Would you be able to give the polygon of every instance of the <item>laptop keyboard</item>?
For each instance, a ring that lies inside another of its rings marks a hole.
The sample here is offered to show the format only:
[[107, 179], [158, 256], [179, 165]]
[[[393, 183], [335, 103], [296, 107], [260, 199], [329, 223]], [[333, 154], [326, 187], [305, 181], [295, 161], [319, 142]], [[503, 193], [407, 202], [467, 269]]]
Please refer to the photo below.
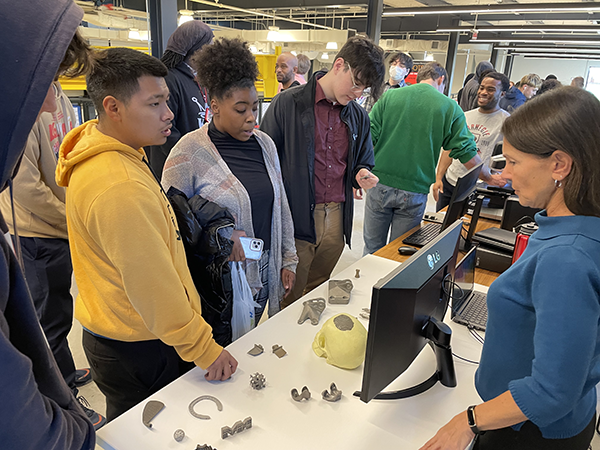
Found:
[[439, 235], [441, 228], [441, 224], [432, 223], [428, 223], [420, 228], [410, 235], [405, 238], [402, 242], [405, 244], [410, 245], [416, 247], [422, 247], [426, 245]]
[[483, 330], [485, 330], [487, 319], [487, 311], [486, 294], [474, 291], [471, 297], [463, 309], [460, 313], [461, 318], [465, 321], [469, 322], [471, 325], [479, 327]]

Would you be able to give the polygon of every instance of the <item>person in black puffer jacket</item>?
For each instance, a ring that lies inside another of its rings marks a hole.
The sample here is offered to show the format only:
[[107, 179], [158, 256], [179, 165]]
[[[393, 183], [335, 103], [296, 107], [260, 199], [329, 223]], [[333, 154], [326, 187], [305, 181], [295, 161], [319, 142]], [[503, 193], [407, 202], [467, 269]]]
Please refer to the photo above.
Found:
[[224, 347], [232, 342], [232, 330], [231, 326], [233, 297], [233, 292], [230, 266], [228, 262], [233, 244], [230, 239], [235, 223], [234, 219], [226, 209], [197, 195], [188, 200], [184, 193], [171, 186], [167, 195], [174, 209], [183, 241], [190, 271], [195, 285], [201, 297], [202, 315], [206, 322], [212, 327], [214, 340], [219, 344]]

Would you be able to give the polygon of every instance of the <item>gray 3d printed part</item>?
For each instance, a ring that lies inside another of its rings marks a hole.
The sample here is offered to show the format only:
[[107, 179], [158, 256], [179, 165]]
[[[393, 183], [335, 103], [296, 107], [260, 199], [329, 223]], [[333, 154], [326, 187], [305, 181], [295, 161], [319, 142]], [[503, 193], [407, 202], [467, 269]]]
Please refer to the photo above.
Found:
[[250, 350], [247, 353], [252, 356], [257, 356], [263, 353], [264, 351], [264, 349], [262, 345], [260, 344], [255, 344], [255, 346]]
[[283, 348], [284, 347], [277, 345], [279, 344], [276, 344], [272, 346], [272, 350], [274, 354], [275, 354], [280, 358], [284, 357], [287, 353]]
[[308, 400], [311, 398], [311, 394], [307, 386], [304, 386], [301, 393], [299, 394], [296, 388], [291, 389], [291, 395], [293, 399], [294, 400], [298, 402], [302, 401], [303, 399]]
[[215, 397], [208, 395], [204, 395], [195, 399], [190, 403], [189, 407], [189, 411], [191, 415], [199, 419], [205, 420], [209, 420], [211, 417], [207, 415], [198, 414], [194, 409], [196, 404], [203, 400], [210, 400], [214, 402], [217, 406], [218, 411], [222, 411], [223, 407], [222, 403]]
[[153, 419], [165, 406], [162, 402], [158, 401], [150, 400], [145, 406], [143, 410], [142, 417], [143, 424], [148, 428], [152, 428], [152, 424], [150, 423]]
[[247, 429], [252, 428], [252, 417], [247, 417], [246, 419], [238, 421], [231, 427], [225, 426], [221, 428], [221, 433], [222, 439], [226, 439], [227, 437], [241, 432]]
[[370, 308], [362, 308], [362, 312], [359, 315], [359, 317], [369, 320], [370, 318]]
[[195, 450], [218, 450], [207, 444], [202, 445], [198, 444]]
[[183, 430], [179, 429], [177, 429], [174, 433], [174, 438], [177, 442], [181, 442], [184, 438], [185, 437], [185, 433]]
[[347, 279], [345, 280], [330, 280], [328, 292], [329, 292], [329, 304], [348, 304], [350, 300], [350, 296], [353, 286], [351, 280]]
[[312, 325], [318, 325], [320, 317], [326, 306], [325, 299], [321, 298], [315, 298], [303, 302], [304, 307], [301, 314], [297, 324], [302, 324], [308, 319], [310, 319]]
[[251, 375], [250, 376], [250, 383], [252, 388], [256, 390], [258, 390], [263, 389], [266, 385], [266, 379], [264, 375], [257, 372]]
[[324, 390], [322, 393], [322, 398], [327, 401], [331, 402], [335, 402], [341, 399], [342, 394], [341, 390], [337, 389], [335, 383], [331, 383], [330, 387], [330, 391]]

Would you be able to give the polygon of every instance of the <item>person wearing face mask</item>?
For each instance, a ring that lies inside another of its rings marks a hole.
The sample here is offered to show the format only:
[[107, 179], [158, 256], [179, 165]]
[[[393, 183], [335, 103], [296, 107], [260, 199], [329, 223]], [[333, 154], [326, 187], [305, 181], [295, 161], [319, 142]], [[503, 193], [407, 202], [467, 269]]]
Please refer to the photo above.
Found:
[[291, 292], [294, 285], [297, 262], [292, 218], [283, 184], [277, 151], [272, 139], [265, 133], [254, 128], [257, 116], [258, 98], [255, 83], [259, 73], [256, 61], [245, 42], [238, 39], [220, 39], [203, 49], [192, 61], [199, 80], [209, 90], [213, 120], [202, 128], [187, 135], [174, 147], [166, 162], [161, 183], [166, 191], [173, 187], [184, 193], [189, 199], [197, 195], [228, 210], [235, 219], [235, 227], [231, 239], [234, 243], [230, 258], [233, 261], [245, 261], [244, 253], [239, 237], [246, 236], [262, 239], [264, 243], [261, 260], [246, 260], [246, 278], [260, 307], [255, 309], [255, 324], [259, 322], [267, 303], [269, 317], [280, 311], [280, 301]]
[[[398, 52], [392, 56], [390, 60], [389, 77], [388, 81], [385, 82], [382, 89], [382, 94], [389, 90], [407, 86], [404, 80], [411, 71], [413, 67], [413, 60], [407, 53]], [[369, 113], [371, 111], [375, 102], [374, 97], [370, 95], [370, 89], [366, 89], [362, 97], [356, 101]]]

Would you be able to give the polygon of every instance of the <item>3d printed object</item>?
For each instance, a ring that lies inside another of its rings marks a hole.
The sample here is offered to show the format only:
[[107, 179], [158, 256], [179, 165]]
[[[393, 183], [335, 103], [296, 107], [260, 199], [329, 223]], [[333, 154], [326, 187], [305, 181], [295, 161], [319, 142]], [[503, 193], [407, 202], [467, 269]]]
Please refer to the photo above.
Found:
[[301, 393], [298, 393], [297, 389], [293, 388], [291, 391], [291, 395], [293, 399], [294, 400], [298, 402], [302, 401], [303, 399], [308, 400], [311, 398], [311, 394], [307, 386], [304, 386]]
[[329, 280], [329, 304], [348, 304], [350, 300], [350, 296], [353, 286], [351, 280], [348, 279], [344, 280]]
[[264, 351], [264, 349], [262, 345], [260, 344], [255, 344], [253, 348], [247, 352], [249, 355], [253, 356], [257, 356], [263, 353]]
[[361, 365], [364, 360], [365, 356], [367, 340], [367, 331], [357, 318], [342, 313], [331, 318], [326, 321], [321, 329], [316, 335], [312, 345], [313, 350], [317, 356], [326, 358], [328, 363], [335, 366], [346, 369], [353, 369]]
[[225, 426], [221, 428], [221, 434], [222, 439], [226, 439], [227, 437], [241, 432], [247, 429], [252, 428], [252, 417], [247, 417], [246, 419], [238, 421], [231, 427]]
[[310, 319], [312, 325], [318, 325], [320, 317], [326, 306], [325, 299], [321, 298], [315, 298], [303, 302], [304, 307], [301, 314], [297, 324], [302, 324], [308, 319]]
[[150, 423], [153, 419], [165, 406], [162, 402], [158, 401], [150, 400], [145, 406], [143, 410], [142, 417], [143, 424], [148, 428], [152, 428], [152, 424]]
[[279, 344], [276, 344], [272, 346], [272, 350], [274, 354], [275, 354], [280, 358], [284, 357], [287, 353], [283, 348], [284, 347], [277, 345]]
[[327, 401], [331, 402], [335, 402], [341, 399], [342, 394], [341, 390], [337, 389], [335, 383], [331, 383], [330, 387], [330, 391], [324, 390], [322, 393], [322, 398]]
[[266, 385], [266, 379], [264, 375], [260, 373], [257, 372], [251, 375], [250, 376], [250, 384], [253, 389], [258, 390], [263, 389]]
[[212, 417], [205, 415], [199, 414], [195, 412], [194, 408], [196, 404], [203, 400], [208, 400], [212, 401], [217, 405], [218, 411], [222, 411], [223, 407], [222, 403], [215, 397], [208, 395], [204, 395], [195, 399], [190, 403], [189, 407], [189, 411], [191, 415], [197, 418], [204, 420], [208, 420]]
[[181, 442], [184, 438], [185, 437], [185, 433], [183, 430], [179, 429], [177, 429], [174, 433], [174, 438], [177, 442]]

